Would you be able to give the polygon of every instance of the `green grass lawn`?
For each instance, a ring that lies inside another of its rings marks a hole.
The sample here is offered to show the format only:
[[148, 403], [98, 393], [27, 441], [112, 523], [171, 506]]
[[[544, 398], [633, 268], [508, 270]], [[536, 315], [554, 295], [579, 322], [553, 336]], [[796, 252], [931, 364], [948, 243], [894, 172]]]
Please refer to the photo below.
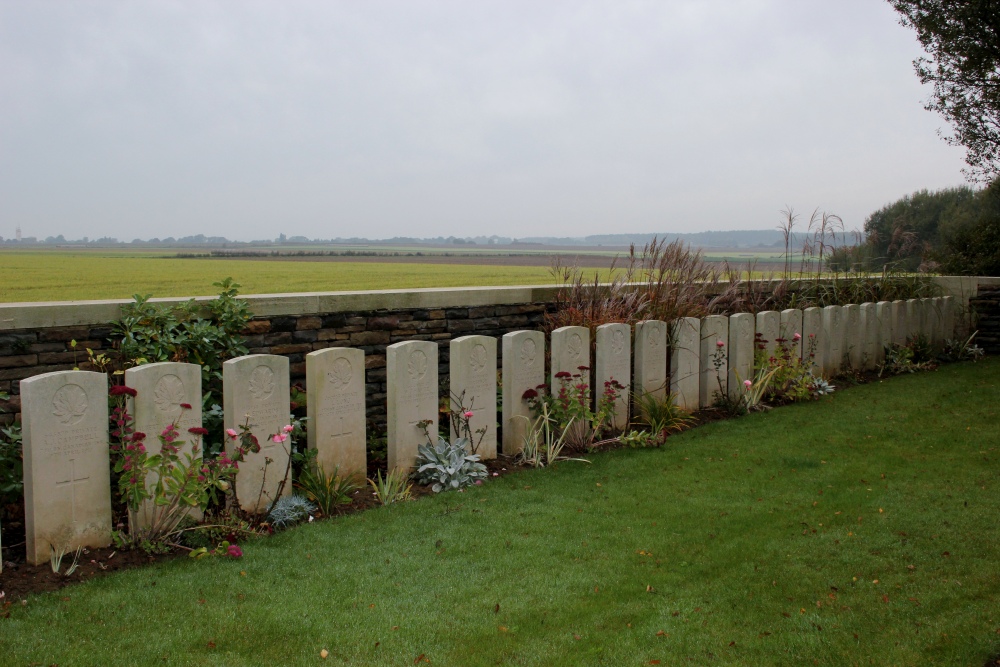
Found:
[[0, 625], [0, 664], [79, 665], [678, 665], [978, 665], [1000, 650], [1000, 379], [1000, 358], [859, 386], [818, 402], [708, 425], [671, 438], [665, 449], [617, 451], [591, 456], [593, 464], [569, 463], [491, 480], [482, 487], [305, 526], [247, 545], [241, 560], [176, 561], [113, 575], [14, 605]]
[[351, 262], [267, 261], [248, 259], [189, 259], [129, 253], [57, 252], [0, 253], [0, 303], [61, 300], [126, 299], [137, 293], [163, 297], [210, 296], [218, 292], [211, 284], [231, 275], [241, 286], [241, 294], [249, 294], [496, 285], [548, 284], [554, 281], [547, 267], [463, 264]]

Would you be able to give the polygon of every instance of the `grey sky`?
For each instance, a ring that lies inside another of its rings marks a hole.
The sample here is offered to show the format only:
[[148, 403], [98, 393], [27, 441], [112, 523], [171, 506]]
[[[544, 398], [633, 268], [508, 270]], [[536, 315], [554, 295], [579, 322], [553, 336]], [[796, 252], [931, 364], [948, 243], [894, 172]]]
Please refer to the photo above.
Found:
[[921, 107], [930, 89], [920, 87], [910, 61], [921, 53], [913, 33], [899, 26], [889, 4], [875, 0], [436, 1], [408, 0], [237, 2], [0, 1], [0, 235], [10, 237], [19, 223], [25, 235], [112, 236], [124, 239], [204, 234], [239, 238], [369, 236], [582, 235], [603, 233], [772, 228], [786, 203], [808, 214], [815, 206], [841, 215], [848, 227], [859, 227], [871, 211], [911, 191], [960, 185], [963, 153], [935, 136], [945, 122]]

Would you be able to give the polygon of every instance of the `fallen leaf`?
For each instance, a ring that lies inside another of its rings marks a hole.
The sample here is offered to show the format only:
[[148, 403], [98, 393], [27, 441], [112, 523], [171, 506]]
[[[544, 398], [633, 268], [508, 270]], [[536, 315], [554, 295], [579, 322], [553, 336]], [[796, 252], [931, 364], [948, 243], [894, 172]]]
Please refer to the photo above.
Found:
[[730, 648], [731, 647], [735, 646], [736, 642], [735, 641], [731, 641], [729, 644]]
[[650, 592], [648, 593], [654, 592], [654, 589], [651, 585], [647, 585], [646, 590], [646, 592]]
[[660, 630], [656, 632], [656, 636], [666, 636], [667, 633], [663, 630]]
[[397, 624], [396, 626], [392, 626], [391, 630], [394, 631], [399, 629], [399, 627]]
[[501, 632], [508, 632], [508, 630], [509, 630], [507, 626], [500, 625], [499, 627], [498, 625], [498, 630]]
[[321, 650], [319, 655], [322, 659], [326, 659], [329, 655], [329, 654], [328, 650], [324, 648], [324, 649]]
[[650, 660], [648, 664], [651, 665], [658, 665], [662, 662], [659, 660], [653, 659], [655, 660]]
[[494, 611], [495, 614], [500, 612], [500, 606], [498, 602], [495, 606]]
[[884, 603], [888, 603], [889, 601], [889, 597], [887, 594], [883, 594], [882, 597], [883, 604]]
[[216, 648], [216, 643], [213, 641], [208, 641], [206, 645], [207, 649], [212, 649]]
[[942, 553], [943, 558], [944, 557], [949, 557], [951, 556], [950, 552], [946, 551]]
[[791, 617], [791, 614], [787, 612], [782, 612], [782, 616], [789, 618]]
[[911, 564], [906, 566], [908, 570], [915, 570], [915, 566]]
[[583, 638], [581, 636], [577, 634], [573, 634], [574, 641], [575, 640], [579, 640]]

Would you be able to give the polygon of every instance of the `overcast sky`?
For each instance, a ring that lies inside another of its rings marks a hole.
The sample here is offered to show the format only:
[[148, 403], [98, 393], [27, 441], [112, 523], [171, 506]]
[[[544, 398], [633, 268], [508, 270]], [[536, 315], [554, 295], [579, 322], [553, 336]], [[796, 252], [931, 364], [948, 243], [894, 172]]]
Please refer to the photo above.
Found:
[[964, 152], [937, 138], [944, 121], [921, 107], [930, 90], [920, 85], [910, 62], [921, 53], [913, 32], [900, 26], [889, 4], [876, 0], [530, 0], [417, 0], [210, 2], [0, 0], [0, 236], [11, 237], [19, 224], [25, 236], [148, 238], [204, 233], [244, 240], [288, 236], [524, 236], [774, 228], [785, 204], [807, 213], [816, 207], [843, 216], [847, 228], [860, 227], [870, 212], [912, 191], [961, 185]]

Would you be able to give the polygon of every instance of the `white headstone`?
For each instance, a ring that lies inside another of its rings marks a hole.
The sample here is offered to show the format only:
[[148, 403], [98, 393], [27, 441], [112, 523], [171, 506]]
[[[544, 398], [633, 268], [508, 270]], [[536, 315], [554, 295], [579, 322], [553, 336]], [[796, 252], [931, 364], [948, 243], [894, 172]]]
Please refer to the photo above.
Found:
[[343, 477], [353, 476], [356, 481], [365, 479], [367, 472], [365, 357], [363, 350], [335, 347], [315, 351], [306, 355], [307, 412], [309, 419], [307, 430], [309, 448], [316, 451], [316, 463], [328, 477], [336, 472]]
[[[497, 345], [494, 337], [471, 335], [453, 339], [450, 343], [449, 367], [450, 371], [451, 410], [458, 410], [460, 400], [463, 407], [474, 414], [468, 422], [472, 433], [470, 447], [475, 446], [475, 452], [484, 460], [497, 458], [496, 412], [497, 414], [496, 397]], [[466, 434], [455, 432], [453, 421], [451, 435], [453, 441]], [[476, 432], [485, 429], [482, 435]]]
[[821, 340], [820, 344], [824, 349], [824, 375], [831, 377], [839, 374], [844, 364], [846, 356], [845, 341], [845, 320], [842, 306], [832, 305], [823, 308], [823, 328], [826, 345]]
[[802, 358], [807, 367], [816, 374], [821, 374], [824, 368], [825, 360], [824, 351], [826, 338], [823, 327], [823, 309], [818, 307], [810, 307], [803, 310], [802, 341], [803, 345]]
[[755, 316], [750, 313], [739, 313], [730, 316], [728, 330], [728, 389], [731, 397], [737, 397], [743, 394], [743, 382], [753, 379]]
[[[239, 357], [223, 363], [224, 424], [226, 428], [240, 431], [241, 425], [247, 424], [260, 445], [260, 452], [248, 454], [244, 462], [240, 463], [235, 485], [238, 500], [242, 510], [263, 513], [274, 500], [283, 480], [282, 496], [292, 493], [291, 480], [284, 480], [288, 466], [290, 442], [276, 443], [270, 437], [280, 433], [290, 420], [289, 361], [285, 356], [259, 354]], [[227, 437], [226, 448], [231, 457], [237, 443]]]
[[856, 304], [843, 305], [844, 329], [844, 355], [853, 370], [861, 370], [864, 362], [864, 354], [861, 319], [860, 306]]
[[605, 392], [607, 383], [614, 380], [625, 388], [617, 390], [618, 396], [615, 407], [614, 428], [623, 429], [629, 424], [629, 394], [631, 383], [631, 330], [629, 325], [621, 323], [610, 323], [598, 326], [596, 330], [596, 347], [595, 384], [593, 392], [595, 411]]
[[756, 334], [758, 334], [757, 340], [764, 344], [766, 352], [769, 357], [774, 355], [777, 344], [777, 339], [780, 335], [780, 313], [776, 311], [761, 311], [756, 314]]
[[[803, 347], [802, 335], [802, 322], [803, 314], [800, 309], [787, 309], [781, 311], [780, 326], [780, 337], [784, 340], [784, 344], [789, 351], [792, 358], [801, 359]], [[795, 334], [798, 334], [799, 339], [795, 340]]]
[[884, 301], [876, 302], [875, 310], [877, 322], [877, 344], [875, 352], [875, 363], [879, 365], [883, 363], [885, 359], [885, 350], [893, 341], [893, 331], [892, 302]]
[[861, 346], [862, 370], [870, 370], [876, 367], [877, 360], [877, 350], [879, 343], [879, 323], [877, 313], [877, 303], [862, 303], [859, 308]]
[[[712, 406], [717, 400], [716, 394], [723, 396], [728, 395], [728, 358], [729, 318], [721, 315], [712, 315], [702, 319], [700, 327], [700, 363], [701, 367], [700, 388], [700, 405], [705, 406]], [[715, 367], [718, 359], [719, 367]]]
[[935, 349], [940, 349], [943, 345], [944, 341], [942, 333], [943, 329], [942, 323], [943, 298], [936, 297], [929, 300], [928, 312], [929, 316], [928, 328], [929, 332], [929, 337]]
[[641, 393], [651, 393], [661, 398], [666, 396], [667, 390], [667, 327], [665, 322], [658, 320], [644, 320], [636, 323], [635, 328], [634, 375], [634, 391]]
[[891, 303], [892, 323], [892, 342], [897, 345], [904, 346], [910, 334], [908, 326], [908, 305], [906, 301], [896, 300]]
[[[187, 429], [202, 426], [202, 393], [201, 388], [202, 370], [199, 364], [169, 362], [160, 362], [130, 368], [125, 371], [125, 385], [137, 391], [137, 397], [128, 399], [128, 409], [134, 421], [134, 431], [147, 434], [144, 442], [148, 455], [159, 454], [161, 445], [158, 436], [171, 424], [176, 422], [179, 440], [183, 442], [179, 453], [182, 461], [191, 453], [195, 443], [199, 443], [198, 456], [204, 456], [204, 444], [199, 436], [189, 433]], [[135, 516], [140, 528], [150, 526], [157, 512], [163, 511], [152, 500], [146, 500]], [[189, 513], [195, 520], [201, 519], [201, 511], [194, 507]], [[158, 481], [152, 472], [147, 479], [147, 487], [151, 487]], [[191, 408], [181, 408], [182, 404]]]
[[545, 384], [545, 335], [539, 331], [518, 331], [503, 335], [502, 341], [502, 417], [503, 453], [508, 456], [519, 453], [523, 447], [533, 415], [527, 402], [523, 397], [526, 391], [531, 390], [539, 391], [538, 387]]
[[915, 339], [920, 336], [923, 332], [922, 328], [923, 324], [923, 311], [921, 299], [909, 299], [907, 302], [907, 331], [909, 337]]
[[111, 505], [108, 415], [108, 383], [106, 374], [86, 371], [60, 371], [35, 376], [21, 381], [24, 491], [27, 561], [36, 565], [46, 562], [52, 549], [74, 552], [79, 546], [104, 547], [111, 543]]
[[552, 395], [557, 395], [561, 387], [559, 380], [555, 377], [557, 373], [567, 372], [573, 375], [581, 375], [583, 381], [590, 385], [590, 333], [588, 328], [576, 326], [559, 327], [551, 332], [551, 370], [552, 376], [550, 384]]
[[671, 338], [670, 371], [670, 388], [676, 404], [686, 410], [693, 411], [699, 409], [700, 391], [700, 319], [691, 317], [685, 317], [674, 321]]
[[407, 341], [388, 345], [387, 351], [387, 462], [389, 470], [399, 469], [409, 471], [415, 466], [418, 445], [428, 441], [418, 424], [423, 421], [429, 421], [427, 432], [435, 443], [438, 438], [438, 345], [429, 341]]

